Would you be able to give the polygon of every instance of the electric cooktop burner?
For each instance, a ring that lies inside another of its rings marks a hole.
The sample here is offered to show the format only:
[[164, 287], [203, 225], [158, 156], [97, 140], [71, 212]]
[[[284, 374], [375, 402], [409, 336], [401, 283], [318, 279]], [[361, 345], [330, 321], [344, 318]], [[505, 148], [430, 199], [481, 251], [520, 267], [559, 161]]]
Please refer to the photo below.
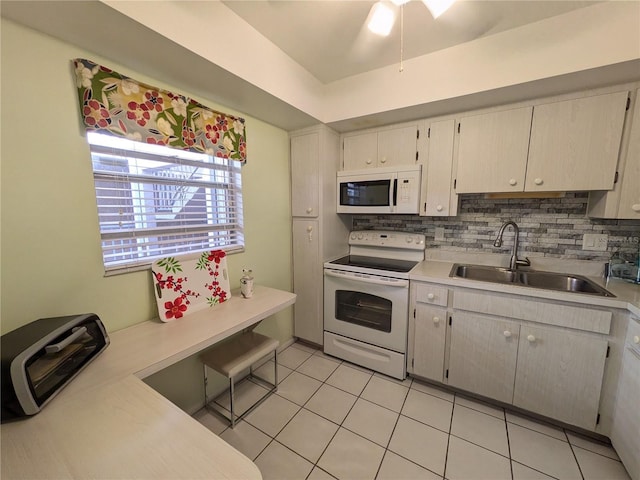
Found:
[[330, 262], [332, 264], [375, 269], [380, 270], [398, 272], [409, 272], [412, 268], [416, 266], [418, 262], [414, 261], [401, 260], [384, 258], [355, 255], [349, 255]]

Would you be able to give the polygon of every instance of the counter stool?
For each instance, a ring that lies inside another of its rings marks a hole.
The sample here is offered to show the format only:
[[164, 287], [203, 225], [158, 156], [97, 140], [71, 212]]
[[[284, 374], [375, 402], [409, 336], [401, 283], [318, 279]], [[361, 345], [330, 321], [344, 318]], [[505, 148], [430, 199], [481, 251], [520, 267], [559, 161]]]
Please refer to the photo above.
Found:
[[[248, 331], [237, 336], [231, 340], [213, 348], [200, 355], [200, 359], [203, 363], [204, 375], [205, 407], [220, 415], [230, 422], [231, 428], [246, 415], [277, 390], [278, 381], [277, 370], [277, 349], [279, 345], [279, 341], [252, 331]], [[235, 377], [249, 368], [249, 374], [246, 378], [251, 378], [269, 387], [268, 392], [239, 416], [234, 411], [234, 393]], [[214, 401], [210, 406], [207, 388], [208, 380], [207, 367], [227, 377], [229, 381], [230, 414], [228, 417]], [[255, 375], [253, 371], [253, 365], [273, 352], [274, 366], [274, 383]]]

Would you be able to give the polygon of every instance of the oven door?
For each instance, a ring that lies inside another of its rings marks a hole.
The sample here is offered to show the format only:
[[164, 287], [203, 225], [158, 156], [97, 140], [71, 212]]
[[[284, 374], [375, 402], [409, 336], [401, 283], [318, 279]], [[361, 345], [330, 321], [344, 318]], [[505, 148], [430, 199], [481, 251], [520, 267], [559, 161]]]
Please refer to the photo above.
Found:
[[324, 274], [324, 330], [401, 353], [406, 351], [408, 316], [408, 280], [385, 277], [374, 275], [335, 270], [325, 269]]

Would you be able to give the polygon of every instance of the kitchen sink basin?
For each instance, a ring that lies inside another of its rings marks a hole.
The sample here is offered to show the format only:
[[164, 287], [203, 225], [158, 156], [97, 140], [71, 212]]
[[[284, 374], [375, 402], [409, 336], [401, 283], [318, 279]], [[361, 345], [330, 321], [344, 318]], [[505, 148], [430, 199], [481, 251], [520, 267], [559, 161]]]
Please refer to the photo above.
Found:
[[450, 275], [453, 276], [474, 280], [507, 284], [515, 283], [517, 279], [517, 273], [506, 268], [485, 266], [469, 265], [455, 264]]
[[515, 271], [500, 267], [459, 264], [454, 264], [449, 277], [458, 277], [473, 280], [504, 284], [508, 284], [566, 292], [581, 293], [609, 297], [615, 296], [586, 277], [575, 275], [531, 270]]

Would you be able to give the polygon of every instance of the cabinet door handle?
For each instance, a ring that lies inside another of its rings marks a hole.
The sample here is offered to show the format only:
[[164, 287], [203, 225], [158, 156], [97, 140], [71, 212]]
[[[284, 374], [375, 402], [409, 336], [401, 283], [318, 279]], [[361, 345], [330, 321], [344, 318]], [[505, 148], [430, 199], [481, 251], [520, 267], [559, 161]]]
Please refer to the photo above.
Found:
[[527, 336], [527, 340], [531, 343], [534, 343], [536, 341], [536, 337], [534, 335], [530, 334]]
[[512, 187], [513, 186], [517, 185], [517, 180], [515, 178], [511, 178], [509, 181], [509, 183]]
[[429, 293], [427, 296], [427, 299], [432, 300], [436, 297], [435, 296], [433, 293]]
[[310, 242], [313, 240], [313, 228], [312, 226], [308, 226], [307, 229], [309, 243]]
[[640, 344], [640, 336], [634, 336], [633, 339], [633, 343], [636, 344]]
[[437, 205], [436, 209], [439, 213], [440, 212], [443, 210], [443, 206], [441, 205]]
[[632, 208], [632, 210], [636, 212], [640, 212], [640, 204], [633, 204], [631, 208]]
[[438, 323], [439, 325], [440, 319], [440, 318], [436, 316], [434, 316], [433, 319], [433, 323], [437, 325]]
[[535, 185], [542, 185], [543, 183], [543, 179], [541, 178], [535, 178], [534, 181]]
[[313, 211], [313, 208], [312, 207], [308, 207], [306, 210], [306, 213], [309, 214]]
[[372, 163], [372, 161], [370, 158], [366, 160], [366, 164], [368, 164], [368, 165]]
[[512, 333], [510, 331], [506, 330], [503, 333], [503, 334], [506, 338], [510, 338], [512, 335]]
[[381, 157], [380, 162], [384, 164], [384, 162], [385, 164], [387, 160], [386, 157]]

